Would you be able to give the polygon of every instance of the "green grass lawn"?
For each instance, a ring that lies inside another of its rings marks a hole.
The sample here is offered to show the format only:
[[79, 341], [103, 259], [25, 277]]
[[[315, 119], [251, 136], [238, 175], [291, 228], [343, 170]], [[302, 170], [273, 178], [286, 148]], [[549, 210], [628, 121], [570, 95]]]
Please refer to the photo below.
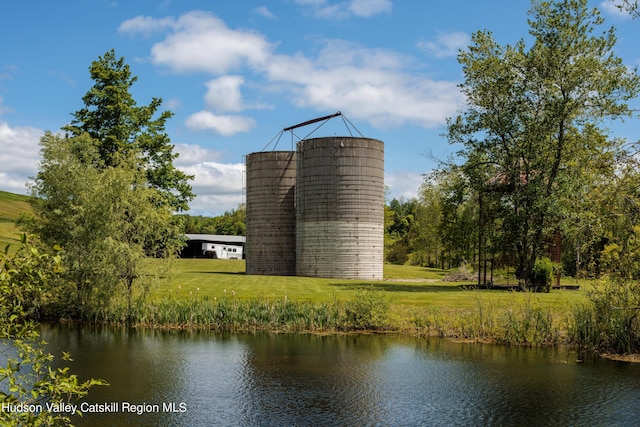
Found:
[[15, 221], [20, 213], [32, 211], [28, 201], [30, 197], [21, 195], [0, 191], [0, 250], [4, 251], [6, 246], [11, 245], [12, 252], [16, 250], [20, 242], [20, 231], [15, 225]]
[[[585, 290], [554, 290], [548, 294], [540, 293], [535, 294], [507, 291], [483, 290], [465, 290], [460, 288], [460, 282], [445, 282], [441, 280], [449, 271], [421, 267], [384, 264], [384, 281], [374, 281], [282, 276], [261, 276], [244, 274], [245, 262], [241, 260], [180, 259], [174, 262], [170, 275], [153, 291], [153, 297], [172, 296], [178, 298], [206, 297], [211, 298], [232, 297], [243, 300], [259, 298], [274, 299], [286, 298], [293, 300], [319, 302], [330, 302], [335, 299], [348, 300], [355, 295], [357, 289], [366, 288], [384, 291], [389, 298], [393, 311], [403, 317], [412, 312], [428, 310], [455, 311], [474, 309], [481, 305], [503, 309], [521, 305], [532, 299], [549, 307], [560, 315], [573, 304], [585, 300]], [[574, 283], [569, 277], [566, 283]]]

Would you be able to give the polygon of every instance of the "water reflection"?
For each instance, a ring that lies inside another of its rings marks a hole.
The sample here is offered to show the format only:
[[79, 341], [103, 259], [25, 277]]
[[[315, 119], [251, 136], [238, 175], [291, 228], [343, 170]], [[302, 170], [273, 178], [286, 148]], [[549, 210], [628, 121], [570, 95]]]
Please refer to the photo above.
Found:
[[537, 349], [454, 343], [449, 341], [400, 336], [353, 335], [339, 336], [252, 334], [176, 333], [145, 331], [76, 329], [45, 325], [43, 335], [51, 344], [51, 351], [69, 350], [74, 356], [73, 370], [85, 378], [92, 376], [106, 379], [112, 385], [95, 389], [90, 396], [92, 402], [125, 401], [140, 403], [185, 402], [187, 412], [163, 412], [147, 414], [88, 414], [74, 421], [79, 426], [158, 425], [171, 426], [256, 425], [594, 425], [633, 425], [640, 414], [640, 365], [598, 360], [576, 363], [576, 354], [564, 349]]
[[367, 367], [371, 366], [385, 354], [389, 341], [374, 339], [367, 336], [344, 336], [337, 339], [333, 336], [295, 335], [260, 335], [249, 338], [251, 342], [247, 366], [248, 392], [251, 418], [244, 420], [248, 426], [260, 421], [268, 425], [308, 425], [311, 418], [327, 425], [361, 425], [363, 421], [377, 423], [380, 384]]

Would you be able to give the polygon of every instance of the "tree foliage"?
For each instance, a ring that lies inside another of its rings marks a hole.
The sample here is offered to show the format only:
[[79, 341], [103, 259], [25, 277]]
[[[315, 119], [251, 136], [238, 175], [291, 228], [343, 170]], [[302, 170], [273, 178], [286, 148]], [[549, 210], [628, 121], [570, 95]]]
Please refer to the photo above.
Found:
[[[8, 255], [8, 250], [0, 254], [0, 352], [4, 364], [0, 369], [0, 404], [8, 406], [0, 412], [0, 423], [4, 426], [70, 425], [70, 413], [48, 411], [46, 404], [72, 403], [85, 396], [93, 385], [106, 385], [104, 381], [90, 379], [82, 382], [67, 368], [54, 368], [54, 356], [45, 352], [35, 325], [31, 319], [48, 293], [49, 285], [63, 269], [59, 256], [39, 252], [37, 248], [27, 243], [23, 236], [22, 247], [15, 255]], [[20, 405], [39, 405], [44, 410], [36, 412], [20, 410]], [[63, 359], [69, 361], [71, 356], [64, 354]]]
[[244, 236], [246, 231], [246, 211], [243, 204], [236, 209], [230, 210], [219, 216], [213, 217], [186, 215], [180, 215], [181, 220], [182, 232], [189, 234], [210, 234], [227, 235]]
[[166, 121], [173, 115], [170, 111], [164, 111], [154, 118], [163, 101], [159, 98], [153, 98], [149, 105], [139, 107], [129, 91], [137, 80], [122, 57], [118, 59], [114, 50], [110, 50], [97, 60], [92, 63], [89, 69], [94, 85], [83, 97], [84, 107], [73, 114], [74, 120], [63, 129], [73, 136], [80, 136], [87, 132], [98, 144], [100, 165], [104, 168], [117, 166], [135, 156], [140, 168], [145, 171], [148, 184], [163, 196], [163, 201], [176, 211], [188, 211], [188, 202], [195, 198], [188, 181], [194, 178], [175, 168], [172, 161], [178, 157], [165, 130]]
[[630, 14], [634, 18], [640, 17], [640, 12], [638, 0], [610, 0], [614, 2], [619, 9]]
[[408, 260], [408, 254], [411, 250], [411, 236], [416, 215], [417, 201], [413, 199], [406, 201], [400, 201], [394, 198], [385, 207], [384, 218], [385, 224], [385, 246], [386, 250], [385, 259], [389, 262], [397, 264], [405, 264]]
[[87, 134], [77, 137], [60, 137], [47, 132], [41, 141], [43, 159], [32, 187], [32, 203], [37, 219], [27, 225], [30, 230], [39, 236], [46, 247], [58, 245], [64, 249], [63, 258], [65, 269], [59, 282], [58, 297], [65, 302], [64, 314], [74, 317], [87, 318], [91, 313], [108, 306], [116, 295], [126, 295], [131, 299], [135, 279], [142, 284], [145, 278], [154, 277], [153, 273], [147, 270], [146, 256], [169, 256], [176, 252], [181, 244], [176, 223], [168, 208], [157, 200], [162, 197], [155, 189], [146, 185], [144, 172], [137, 168], [137, 159], [129, 152], [129, 158], [122, 158], [117, 167], [105, 167], [100, 151], [101, 144]]
[[499, 46], [489, 31], [479, 31], [472, 36], [472, 45], [457, 58], [463, 67], [464, 81], [461, 86], [468, 102], [466, 109], [457, 117], [448, 121], [448, 137], [450, 142], [464, 147], [458, 154], [465, 160], [461, 168], [473, 192], [480, 197], [490, 197], [500, 205], [502, 229], [507, 241], [513, 242], [516, 254], [516, 271], [523, 284], [529, 284], [536, 259], [540, 256], [544, 240], [570, 212], [571, 204], [559, 202], [573, 198], [572, 192], [579, 184], [573, 164], [601, 164], [612, 160], [617, 141], [608, 138], [604, 129], [598, 126], [605, 120], [631, 115], [626, 101], [636, 96], [640, 88], [640, 82], [635, 70], [629, 70], [614, 53], [615, 37], [613, 28], [597, 33], [603, 22], [597, 10], [587, 8], [587, 0], [567, 0], [552, 2], [534, 0], [530, 12], [530, 34], [535, 42], [528, 49], [523, 39], [514, 45]]

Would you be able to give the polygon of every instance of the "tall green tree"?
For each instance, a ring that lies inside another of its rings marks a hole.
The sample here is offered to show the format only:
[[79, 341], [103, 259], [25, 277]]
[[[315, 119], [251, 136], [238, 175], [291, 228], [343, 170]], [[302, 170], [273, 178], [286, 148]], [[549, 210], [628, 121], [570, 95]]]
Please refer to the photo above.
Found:
[[107, 307], [120, 297], [125, 296], [130, 307], [134, 283], [141, 283], [138, 291], [143, 292], [146, 279], [155, 277], [146, 260], [148, 256], [168, 256], [176, 252], [180, 245], [179, 232], [170, 210], [164, 205], [158, 203], [158, 191], [147, 185], [144, 171], [138, 169], [137, 159], [129, 153], [130, 158], [121, 158], [118, 167], [105, 167], [100, 151], [101, 143], [86, 134], [76, 137], [61, 137], [47, 132], [41, 141], [43, 159], [32, 187], [32, 204], [37, 218], [29, 226], [30, 231], [38, 235], [46, 247], [61, 246], [64, 269], [57, 295], [64, 303], [67, 316], [86, 318]]
[[438, 172], [438, 185], [441, 196], [441, 209], [442, 215], [440, 223], [440, 232], [443, 245], [442, 266], [450, 268], [472, 262], [476, 256], [478, 225], [477, 217], [478, 209], [477, 196], [471, 191], [467, 178], [454, 167], [453, 169]]
[[415, 230], [412, 243], [414, 249], [413, 262], [420, 265], [431, 267], [439, 267], [442, 255], [442, 236], [440, 232], [442, 217], [443, 196], [437, 183], [427, 179], [420, 189], [420, 196], [416, 211], [415, 226]]
[[166, 121], [173, 115], [170, 111], [158, 112], [163, 100], [154, 97], [147, 106], [138, 106], [129, 91], [137, 80], [122, 57], [118, 58], [114, 50], [110, 50], [91, 64], [89, 71], [94, 84], [83, 98], [84, 107], [74, 113], [72, 122], [63, 129], [75, 137], [87, 133], [99, 143], [98, 149], [102, 167], [114, 167], [135, 155], [141, 168], [145, 170], [147, 182], [163, 196], [163, 202], [167, 204], [175, 211], [188, 211], [188, 204], [194, 197], [189, 181], [194, 178], [176, 168], [172, 163], [178, 156], [165, 130]]
[[464, 81], [460, 86], [467, 99], [467, 107], [460, 115], [448, 121], [448, 137], [451, 143], [461, 144], [463, 148], [459, 153], [464, 160], [463, 169], [476, 193], [491, 191], [498, 195], [503, 208], [503, 227], [516, 252], [516, 272], [523, 285], [529, 286], [535, 262], [540, 255], [544, 239], [567, 214], [557, 200], [571, 198], [570, 190], [576, 179], [568, 161], [607, 161], [607, 153], [616, 149], [616, 141], [608, 138], [601, 122], [631, 114], [626, 101], [636, 96], [640, 88], [640, 81], [635, 70], [631, 70], [613, 53], [616, 40], [614, 28], [601, 30], [603, 21], [596, 9], [588, 9], [586, 0], [543, 1], [534, 0], [530, 10], [529, 31], [534, 43], [529, 49], [523, 39], [514, 45], [500, 46], [489, 31], [479, 31], [472, 36], [472, 45], [457, 57], [463, 67]]

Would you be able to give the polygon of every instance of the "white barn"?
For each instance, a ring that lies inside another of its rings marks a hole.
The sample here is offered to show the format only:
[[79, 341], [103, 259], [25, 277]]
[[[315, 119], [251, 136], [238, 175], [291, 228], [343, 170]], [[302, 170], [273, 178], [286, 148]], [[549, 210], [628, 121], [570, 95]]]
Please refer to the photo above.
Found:
[[185, 234], [188, 240], [188, 244], [182, 254], [182, 258], [189, 257], [204, 257], [220, 259], [243, 259], [245, 242], [245, 236], [239, 236], [220, 235], [200, 234]]

